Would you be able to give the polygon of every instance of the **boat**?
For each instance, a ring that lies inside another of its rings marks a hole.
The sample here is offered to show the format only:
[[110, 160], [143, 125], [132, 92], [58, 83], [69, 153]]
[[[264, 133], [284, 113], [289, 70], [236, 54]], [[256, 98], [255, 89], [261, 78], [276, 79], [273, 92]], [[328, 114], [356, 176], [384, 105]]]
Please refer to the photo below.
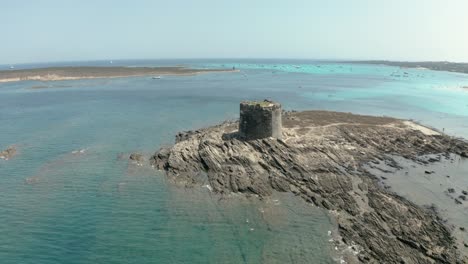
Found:
[[12, 66], [9, 66], [10, 69], [14, 69], [16, 67]]
[[161, 79], [161, 76], [153, 76], [152, 79]]

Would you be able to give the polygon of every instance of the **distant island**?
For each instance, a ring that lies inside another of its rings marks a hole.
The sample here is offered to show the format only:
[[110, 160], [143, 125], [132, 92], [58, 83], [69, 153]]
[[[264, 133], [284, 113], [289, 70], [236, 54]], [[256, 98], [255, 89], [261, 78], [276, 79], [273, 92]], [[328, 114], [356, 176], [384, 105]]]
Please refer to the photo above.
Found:
[[0, 83], [5, 82], [28, 81], [26, 80], [45, 81], [74, 80], [83, 79], [106, 78], [145, 76], [178, 75], [191, 75], [203, 73], [218, 72], [231, 72], [235, 70], [217, 69], [194, 69], [180, 66], [166, 67], [93, 67], [82, 66], [78, 67], [55, 67], [31, 69], [9, 70], [4, 70], [0, 71]]
[[393, 66], [405, 68], [422, 68], [437, 71], [441, 71], [456, 72], [461, 73], [468, 74], [468, 63], [458, 63], [442, 61], [443, 62], [403, 62], [395, 61], [378, 60], [374, 61], [353, 61], [353, 63], [372, 64], [385, 65], [389, 66]]

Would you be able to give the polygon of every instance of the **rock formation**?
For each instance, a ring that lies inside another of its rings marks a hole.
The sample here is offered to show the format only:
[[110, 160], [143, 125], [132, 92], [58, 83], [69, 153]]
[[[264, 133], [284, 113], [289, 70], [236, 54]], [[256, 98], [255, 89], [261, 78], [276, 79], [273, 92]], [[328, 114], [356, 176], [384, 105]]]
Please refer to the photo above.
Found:
[[336, 219], [343, 243], [357, 249], [355, 260], [366, 263], [464, 263], [450, 232], [433, 211], [421, 208], [401, 197], [381, 187], [377, 178], [365, 169], [365, 165], [371, 163], [383, 163], [395, 167], [399, 165], [391, 156], [398, 155], [416, 161], [423, 155], [437, 153], [453, 153], [460, 154], [468, 151], [468, 144], [407, 121], [383, 117], [362, 116], [342, 113], [319, 111], [284, 113], [283, 120], [282, 139], [270, 137], [252, 140], [246, 140], [238, 134], [239, 122], [228, 122], [204, 129], [179, 134], [173, 147], [160, 149], [152, 158], [152, 164], [157, 168], [165, 171], [169, 178], [189, 186], [207, 181], [214, 192], [222, 194], [232, 192], [250, 194], [266, 197], [274, 191], [294, 193], [307, 201], [330, 211]]
[[144, 163], [145, 159], [143, 154], [139, 153], [133, 153], [129, 156], [129, 160], [138, 165], [142, 165]]
[[7, 149], [0, 152], [0, 159], [8, 160], [12, 158], [12, 157], [16, 155], [17, 151], [15, 147], [8, 147]]

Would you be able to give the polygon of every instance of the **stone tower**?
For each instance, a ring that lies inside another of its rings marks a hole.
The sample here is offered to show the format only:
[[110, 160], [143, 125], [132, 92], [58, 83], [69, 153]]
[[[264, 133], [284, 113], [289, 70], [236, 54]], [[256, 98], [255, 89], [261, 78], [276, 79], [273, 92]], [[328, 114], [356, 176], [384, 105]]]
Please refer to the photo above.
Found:
[[246, 140], [250, 140], [271, 137], [281, 139], [282, 135], [281, 131], [282, 129], [282, 119], [281, 117], [282, 113], [281, 104], [267, 100], [262, 101], [243, 101], [240, 105], [240, 112], [239, 133], [240, 137]]

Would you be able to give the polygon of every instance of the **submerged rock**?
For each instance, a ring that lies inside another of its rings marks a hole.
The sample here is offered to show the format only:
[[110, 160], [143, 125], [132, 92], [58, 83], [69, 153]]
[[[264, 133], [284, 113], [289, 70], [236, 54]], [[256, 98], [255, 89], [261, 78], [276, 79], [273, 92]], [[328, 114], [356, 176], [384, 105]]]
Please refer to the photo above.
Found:
[[348, 246], [359, 245], [360, 250], [356, 257], [362, 262], [371, 263], [454, 263], [462, 261], [451, 233], [434, 212], [420, 207], [380, 186], [379, 179], [366, 170], [366, 165], [377, 160], [394, 165], [397, 170], [401, 168], [391, 155], [398, 155], [416, 161], [423, 155], [445, 153], [459, 153], [468, 149], [466, 142], [426, 130], [418, 130], [418, 126], [405, 121], [384, 117], [374, 117], [322, 111], [288, 112], [283, 117], [282, 139], [267, 138], [252, 140], [242, 140], [236, 136], [239, 122], [228, 122], [194, 132], [182, 133], [173, 147], [160, 149], [150, 160], [156, 168], [166, 171], [167, 177], [190, 186], [207, 182], [198, 182], [199, 174], [205, 174], [213, 193], [237, 193], [254, 194], [264, 198], [274, 191], [291, 192], [318, 206], [334, 212], [341, 237]]
[[139, 153], [132, 153], [129, 157], [130, 160], [138, 161], [142, 161], [143, 159], [143, 155]]
[[144, 156], [143, 154], [139, 153], [132, 153], [129, 157], [130, 160], [138, 164], [142, 164], [145, 161]]
[[7, 160], [8, 160], [15, 156], [17, 152], [16, 148], [12, 146], [0, 152], [0, 159]]
[[24, 182], [26, 183], [24, 184], [28, 184], [31, 185], [39, 183], [39, 177], [35, 176], [31, 177], [26, 178]]

